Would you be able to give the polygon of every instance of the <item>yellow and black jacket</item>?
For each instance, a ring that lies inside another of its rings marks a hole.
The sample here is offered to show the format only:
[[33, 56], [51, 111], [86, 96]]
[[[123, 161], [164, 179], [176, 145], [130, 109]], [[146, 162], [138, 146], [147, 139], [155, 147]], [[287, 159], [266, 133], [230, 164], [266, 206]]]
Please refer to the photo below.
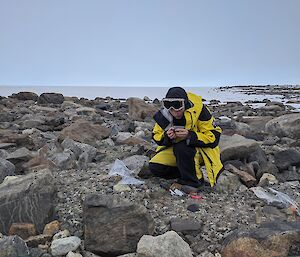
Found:
[[[201, 97], [192, 93], [187, 93], [189, 102], [191, 103], [191, 107], [185, 110], [184, 115], [185, 121], [185, 128], [189, 131], [189, 135], [186, 141], [186, 145], [196, 148], [196, 153], [194, 157], [194, 161], [196, 172], [198, 179], [202, 179], [203, 175], [200, 169], [200, 165], [204, 162], [210, 184], [213, 188], [223, 166], [220, 159], [220, 153], [218, 145], [222, 129], [214, 124], [214, 118], [202, 101]], [[154, 118], [156, 123], [153, 129], [153, 138], [158, 145], [156, 152], [158, 153], [149, 161], [151, 162], [176, 167], [176, 160], [173, 151], [172, 143], [166, 135], [166, 131], [173, 126], [173, 117], [165, 108], [155, 114]]]

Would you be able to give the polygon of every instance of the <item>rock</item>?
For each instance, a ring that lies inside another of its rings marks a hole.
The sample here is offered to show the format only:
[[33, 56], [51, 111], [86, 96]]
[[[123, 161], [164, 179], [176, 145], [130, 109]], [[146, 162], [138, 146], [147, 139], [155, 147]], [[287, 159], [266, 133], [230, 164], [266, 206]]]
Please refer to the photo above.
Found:
[[257, 186], [261, 186], [262, 187], [267, 185], [271, 185], [278, 184], [278, 180], [276, 178], [273, 174], [265, 173], [264, 173], [260, 179], [260, 180]]
[[64, 101], [64, 96], [62, 94], [56, 93], [44, 93], [40, 95], [38, 99], [38, 104], [51, 104], [49, 103], [58, 104], [62, 104]]
[[0, 231], [7, 233], [12, 223], [26, 222], [35, 224], [38, 232], [41, 232], [44, 226], [49, 220], [53, 219], [54, 207], [54, 197], [56, 190], [50, 171], [39, 171], [41, 172], [28, 174], [13, 180], [9, 184], [0, 184]]
[[67, 252], [74, 251], [80, 246], [81, 242], [80, 238], [79, 238], [75, 236], [70, 236], [72, 237], [61, 238], [63, 239], [57, 239], [53, 240], [50, 247], [50, 251], [53, 256], [67, 255], [65, 254], [69, 253]]
[[189, 246], [175, 231], [169, 231], [164, 234], [155, 237], [148, 235], [144, 235], [140, 240], [137, 247], [137, 253], [143, 256], [148, 257], [158, 257], [156, 256], [165, 257], [193, 257], [192, 252]]
[[23, 169], [22, 165], [26, 162], [30, 160], [34, 155], [33, 153], [26, 148], [24, 147], [22, 147], [13, 152], [8, 155], [6, 159], [15, 165], [16, 171], [18, 173], [20, 173]]
[[256, 257], [282, 257], [299, 255], [300, 253], [298, 245], [299, 245], [300, 235], [300, 222], [285, 222], [277, 220], [275, 221], [261, 224], [259, 228], [251, 230], [247, 232], [242, 231], [238, 231], [229, 236], [224, 243], [223, 249], [221, 253], [223, 257], [249, 257], [247, 256]]
[[60, 228], [60, 222], [57, 220], [55, 220], [45, 225], [43, 232], [43, 234], [47, 235], [51, 235], [52, 236], [58, 232]]
[[158, 108], [153, 105], [149, 103], [147, 103], [143, 100], [138, 98], [135, 98], [131, 97], [133, 98], [128, 98], [126, 102], [128, 103], [129, 107], [129, 117], [134, 120], [139, 120], [139, 121], [143, 120], [147, 117], [148, 117], [152, 118], [156, 111], [158, 111]]
[[34, 224], [30, 223], [13, 223], [10, 228], [9, 231], [9, 235], [17, 235], [21, 237], [22, 239], [26, 239], [31, 236], [35, 236], [36, 234], [36, 229]]
[[248, 173], [244, 171], [238, 169], [233, 166], [234, 165], [229, 164], [224, 168], [227, 170], [228, 170], [234, 174], [236, 174], [244, 183], [247, 187], [251, 187], [256, 185], [257, 183], [256, 178], [252, 176]]
[[39, 234], [41, 235], [32, 236], [28, 237], [25, 241], [25, 243], [26, 243], [28, 247], [38, 247], [40, 245], [44, 245], [48, 243], [46, 242], [51, 242], [52, 238], [52, 236], [51, 235]]
[[65, 230], [57, 232], [53, 237], [53, 240], [65, 238], [70, 236], [70, 232], [69, 231], [65, 229]]
[[116, 143], [120, 144], [124, 143], [124, 141], [134, 136], [129, 132], [118, 132], [116, 136], [112, 137], [115, 139]]
[[277, 152], [274, 154], [275, 164], [278, 168], [280, 170], [284, 170], [291, 166], [295, 165], [296, 166], [300, 166], [300, 152], [297, 151], [293, 149], [288, 149], [283, 151]]
[[144, 206], [135, 204], [129, 202], [113, 196], [109, 196], [92, 194], [87, 196], [84, 201], [84, 222], [85, 230], [84, 234], [85, 238], [85, 247], [87, 250], [97, 254], [103, 253], [107, 255], [119, 255], [132, 252], [135, 252], [138, 241], [145, 234], [152, 234], [154, 231], [154, 225], [153, 220]]
[[239, 134], [245, 136], [249, 133], [251, 129], [249, 125], [245, 123], [239, 122], [235, 122], [234, 124], [235, 128], [234, 129], [238, 135]]
[[198, 257], [217, 257], [215, 255], [207, 251], [204, 252], [197, 256]]
[[137, 174], [144, 168], [150, 167], [149, 166], [149, 159], [147, 156], [141, 155], [132, 155], [132, 156], [125, 158], [123, 161], [127, 168], [133, 171], [134, 171], [135, 174]]
[[11, 236], [9, 237], [5, 237], [2, 239], [0, 239], [0, 256], [3, 257], [31, 257], [28, 247], [27, 247], [25, 242], [18, 236]]
[[30, 92], [18, 92], [20, 93], [12, 94], [11, 97], [12, 97], [22, 101], [30, 100], [37, 101], [38, 99], [38, 95], [36, 93]]
[[[290, 169], [292, 170], [288, 169], [290, 170], [286, 170], [278, 174], [277, 177], [278, 178], [280, 182], [291, 181], [295, 181], [300, 180], [300, 172], [295, 169]], [[295, 168], [297, 167], [292, 167]]]
[[52, 155], [49, 157], [52, 162], [59, 168], [63, 170], [74, 168], [78, 167], [76, 166], [75, 157], [72, 151], [67, 149], [63, 151], [65, 152], [60, 153], [56, 153]]
[[170, 223], [170, 228], [176, 232], [181, 232], [185, 234], [188, 234], [192, 232], [197, 232], [199, 233], [202, 227], [202, 223], [198, 221], [190, 219], [182, 219], [176, 218], [178, 219], [172, 219]]
[[223, 162], [229, 160], [240, 159], [247, 158], [252, 152], [256, 151], [259, 147], [259, 145], [257, 141], [251, 139], [247, 139], [244, 137], [236, 134], [232, 136], [228, 136], [222, 135], [221, 137], [220, 144], [219, 144], [221, 152], [221, 158]]
[[29, 248], [30, 256], [31, 257], [50, 257], [46, 255], [49, 255], [45, 253], [46, 252], [41, 249], [37, 248]]
[[293, 114], [288, 114], [280, 116], [269, 121], [266, 125], [266, 131], [276, 136], [281, 137], [288, 137], [296, 139], [300, 139], [300, 129], [299, 131], [300, 123], [300, 113], [295, 113]]
[[131, 189], [129, 185], [123, 184], [117, 184], [113, 186], [114, 193], [115, 192], [126, 192], [131, 191]]
[[13, 147], [15, 147], [17, 145], [13, 143], [0, 143], [0, 149], [7, 149]]
[[70, 252], [65, 256], [68, 257], [81, 257], [83, 256], [79, 253]]
[[4, 181], [5, 177], [10, 176], [14, 176], [15, 174], [15, 166], [10, 162], [4, 159], [0, 158], [0, 184]]
[[68, 137], [78, 142], [85, 143], [91, 145], [96, 145], [96, 140], [101, 140], [108, 137], [110, 133], [109, 129], [100, 125], [91, 123], [91, 122], [83, 120], [77, 120], [76, 122], [65, 128], [60, 132], [59, 136], [59, 140], [63, 141], [65, 139]]
[[237, 191], [242, 184], [241, 183], [238, 176], [226, 170], [224, 170], [219, 177], [217, 183], [215, 187], [216, 191], [222, 193], [228, 193]]

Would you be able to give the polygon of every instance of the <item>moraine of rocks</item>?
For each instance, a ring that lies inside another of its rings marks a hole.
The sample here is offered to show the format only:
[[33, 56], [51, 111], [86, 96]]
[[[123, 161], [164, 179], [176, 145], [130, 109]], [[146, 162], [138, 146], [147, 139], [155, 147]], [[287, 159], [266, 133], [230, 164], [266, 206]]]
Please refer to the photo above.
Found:
[[[222, 159], [225, 168], [215, 188], [204, 186], [197, 199], [186, 196], [173, 196], [161, 186], [172, 182], [157, 178], [140, 178], [139, 173], [148, 168], [148, 162], [156, 147], [151, 140], [152, 114], [161, 107], [158, 100], [130, 98], [125, 101], [111, 98], [81, 99], [53, 93], [45, 93], [39, 96], [30, 92], [21, 92], [8, 97], [0, 97], [0, 257], [13, 256], [43, 257], [60, 256], [148, 256], [196, 256], [200, 257], [227, 256], [300, 256], [299, 236], [299, 213], [297, 207], [300, 203], [300, 137], [299, 132], [300, 114], [287, 104], [266, 101], [265, 106], [255, 108], [240, 102], [221, 103], [217, 101], [206, 102], [223, 131], [220, 146]], [[253, 192], [270, 192], [270, 188], [288, 195], [295, 203], [267, 201], [257, 197]], [[119, 165], [115, 170], [131, 176], [109, 176], [110, 170]], [[126, 182], [137, 182], [134, 178], [145, 183], [127, 186]], [[283, 92], [288, 99], [288, 91]]]

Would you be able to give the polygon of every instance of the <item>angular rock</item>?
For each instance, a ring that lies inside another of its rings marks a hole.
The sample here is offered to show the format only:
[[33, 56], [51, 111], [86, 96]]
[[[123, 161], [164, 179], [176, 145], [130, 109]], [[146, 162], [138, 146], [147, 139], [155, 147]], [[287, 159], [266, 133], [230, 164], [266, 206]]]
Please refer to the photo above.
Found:
[[228, 193], [237, 191], [242, 184], [238, 176], [226, 170], [224, 170], [219, 177], [216, 186], [216, 191], [222, 193]]
[[223, 257], [249, 257], [247, 256], [256, 257], [277, 257], [296, 256], [300, 255], [299, 240], [300, 242], [300, 222], [286, 222], [277, 220], [275, 221], [261, 224], [259, 228], [248, 231], [238, 231], [229, 236], [225, 241], [223, 249], [221, 253]]
[[23, 168], [22, 165], [24, 164], [31, 159], [34, 155], [34, 154], [25, 147], [22, 147], [11, 153], [6, 157], [6, 159], [15, 165], [16, 171], [18, 173], [22, 172]]
[[300, 139], [300, 128], [299, 130], [300, 124], [300, 113], [295, 113], [293, 114], [288, 114], [280, 116], [271, 120], [267, 123], [265, 127], [267, 132], [279, 137], [288, 137], [296, 139]]
[[108, 137], [110, 134], [110, 129], [107, 128], [100, 125], [91, 123], [91, 122], [83, 120], [77, 120], [76, 122], [65, 128], [60, 132], [59, 136], [59, 140], [63, 141], [65, 139], [68, 137], [74, 140], [75, 141], [92, 145], [96, 145], [96, 140], [101, 140]]
[[49, 157], [57, 167], [63, 170], [68, 169], [75, 168], [76, 166], [75, 157], [72, 151], [71, 151], [67, 149], [63, 151], [65, 152], [60, 153], [56, 153], [52, 155]]
[[197, 232], [199, 233], [202, 227], [202, 223], [193, 219], [180, 219], [179, 218], [171, 220], [170, 228], [176, 232], [181, 232], [185, 234], [187, 234], [193, 232]]
[[1, 184], [6, 176], [14, 176], [15, 174], [15, 166], [10, 162], [4, 159], [1, 159], [0, 157], [0, 184]]
[[38, 99], [38, 95], [36, 93], [32, 92], [18, 92], [20, 93], [12, 94], [11, 97], [16, 98], [19, 100], [23, 101], [30, 100], [37, 101]]
[[155, 113], [158, 109], [158, 108], [153, 105], [149, 103], [147, 103], [143, 100], [139, 98], [134, 98], [132, 97], [127, 99], [127, 102], [129, 106], [129, 117], [134, 120], [142, 121], [143, 120], [147, 117], [152, 118]]
[[41, 235], [31, 236], [25, 240], [26, 243], [28, 247], [38, 247], [39, 245], [43, 245], [47, 243], [47, 242], [51, 242], [52, 238], [52, 236], [51, 235], [39, 234]]
[[52, 255], [55, 256], [66, 255], [68, 252], [77, 250], [77, 249], [80, 245], [81, 241], [80, 238], [79, 238], [75, 236], [70, 236], [72, 237], [68, 237], [60, 239], [53, 240], [51, 244], [50, 250]]
[[257, 182], [256, 178], [252, 176], [248, 173], [244, 171], [238, 169], [233, 166], [234, 165], [229, 164], [224, 168], [227, 170], [228, 170], [234, 174], [236, 174], [244, 183], [247, 187], [251, 187], [256, 185], [257, 183]]
[[86, 153], [88, 158], [87, 157], [87, 162], [91, 162], [95, 157], [97, 153], [97, 149], [94, 147], [90, 145], [82, 143], [75, 142], [75, 141], [69, 138], [67, 138], [62, 142], [61, 146], [62, 145], [64, 149], [68, 149], [72, 151], [74, 154], [76, 159], [78, 159], [82, 153]]
[[28, 174], [13, 180], [8, 183], [0, 184], [0, 232], [7, 233], [12, 223], [26, 222], [35, 224], [38, 232], [42, 232], [44, 225], [49, 222], [49, 220], [53, 219], [54, 209], [54, 197], [56, 190], [54, 185], [53, 178], [50, 171], [40, 171], [42, 172]]
[[36, 229], [34, 224], [30, 223], [13, 223], [10, 228], [9, 231], [9, 235], [17, 235], [21, 237], [22, 239], [26, 239], [31, 236], [35, 236], [36, 234]]
[[26, 243], [18, 236], [12, 236], [8, 237], [4, 237], [3, 239], [0, 239], [0, 256], [3, 257], [31, 257], [31, 255], [27, 246], [26, 247]]
[[135, 252], [138, 241], [145, 234], [152, 234], [154, 231], [154, 222], [144, 206], [131, 203], [121, 199], [116, 196], [109, 196], [92, 194], [86, 197], [84, 201], [84, 213], [85, 246], [87, 250], [97, 254], [115, 255], [119, 255], [132, 252]]
[[64, 96], [62, 94], [56, 93], [44, 93], [39, 96], [38, 101], [39, 104], [47, 104], [51, 103], [56, 104], [62, 104], [64, 101]]
[[147, 156], [141, 155], [132, 155], [132, 156], [125, 158], [123, 161], [127, 168], [134, 171], [135, 174], [137, 174], [144, 168], [148, 167], [149, 165], [149, 159]]
[[221, 157], [222, 161], [232, 160], [239, 159], [247, 158], [252, 152], [256, 151], [259, 147], [259, 145], [257, 141], [250, 139], [248, 139], [240, 135], [234, 134], [236, 135], [231, 136], [227, 136], [223, 135], [221, 137], [219, 146], [220, 146], [221, 153]]
[[43, 232], [43, 234], [47, 235], [51, 235], [52, 236], [58, 232], [60, 228], [60, 222], [57, 220], [55, 220], [45, 225]]
[[[280, 170], [284, 170], [291, 166], [295, 165], [296, 166], [300, 166], [300, 152], [297, 151], [293, 149], [288, 149], [283, 151], [277, 152], [274, 154], [275, 164], [278, 168]], [[300, 127], [299, 128], [300, 130]]]
[[148, 257], [158, 257], [156, 256], [165, 257], [193, 257], [192, 252], [189, 246], [175, 231], [169, 231], [164, 234], [159, 236], [154, 237], [149, 235], [144, 235], [140, 240], [137, 247], [137, 253], [143, 256]]

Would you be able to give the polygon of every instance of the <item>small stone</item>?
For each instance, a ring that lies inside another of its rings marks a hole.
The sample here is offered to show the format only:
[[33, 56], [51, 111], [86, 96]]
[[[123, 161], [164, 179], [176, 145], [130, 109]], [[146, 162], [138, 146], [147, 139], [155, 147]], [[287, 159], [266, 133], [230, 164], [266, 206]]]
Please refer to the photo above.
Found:
[[69, 235], [70, 237], [70, 232], [67, 230], [62, 230], [64, 231], [60, 231], [53, 236], [53, 240], [64, 238], [68, 237]]
[[59, 221], [55, 220], [56, 221], [53, 221], [45, 225], [44, 229], [43, 234], [50, 235], [52, 236], [59, 231], [60, 227], [60, 225]]
[[65, 256], [68, 257], [81, 257], [83, 256], [79, 253], [75, 253], [71, 251]]
[[113, 186], [114, 193], [115, 192], [124, 192], [131, 191], [131, 190], [130, 186], [129, 186], [125, 184], [117, 184]]
[[197, 204], [192, 204], [188, 206], [187, 209], [188, 210], [192, 212], [196, 212], [200, 210], [200, 206]]

